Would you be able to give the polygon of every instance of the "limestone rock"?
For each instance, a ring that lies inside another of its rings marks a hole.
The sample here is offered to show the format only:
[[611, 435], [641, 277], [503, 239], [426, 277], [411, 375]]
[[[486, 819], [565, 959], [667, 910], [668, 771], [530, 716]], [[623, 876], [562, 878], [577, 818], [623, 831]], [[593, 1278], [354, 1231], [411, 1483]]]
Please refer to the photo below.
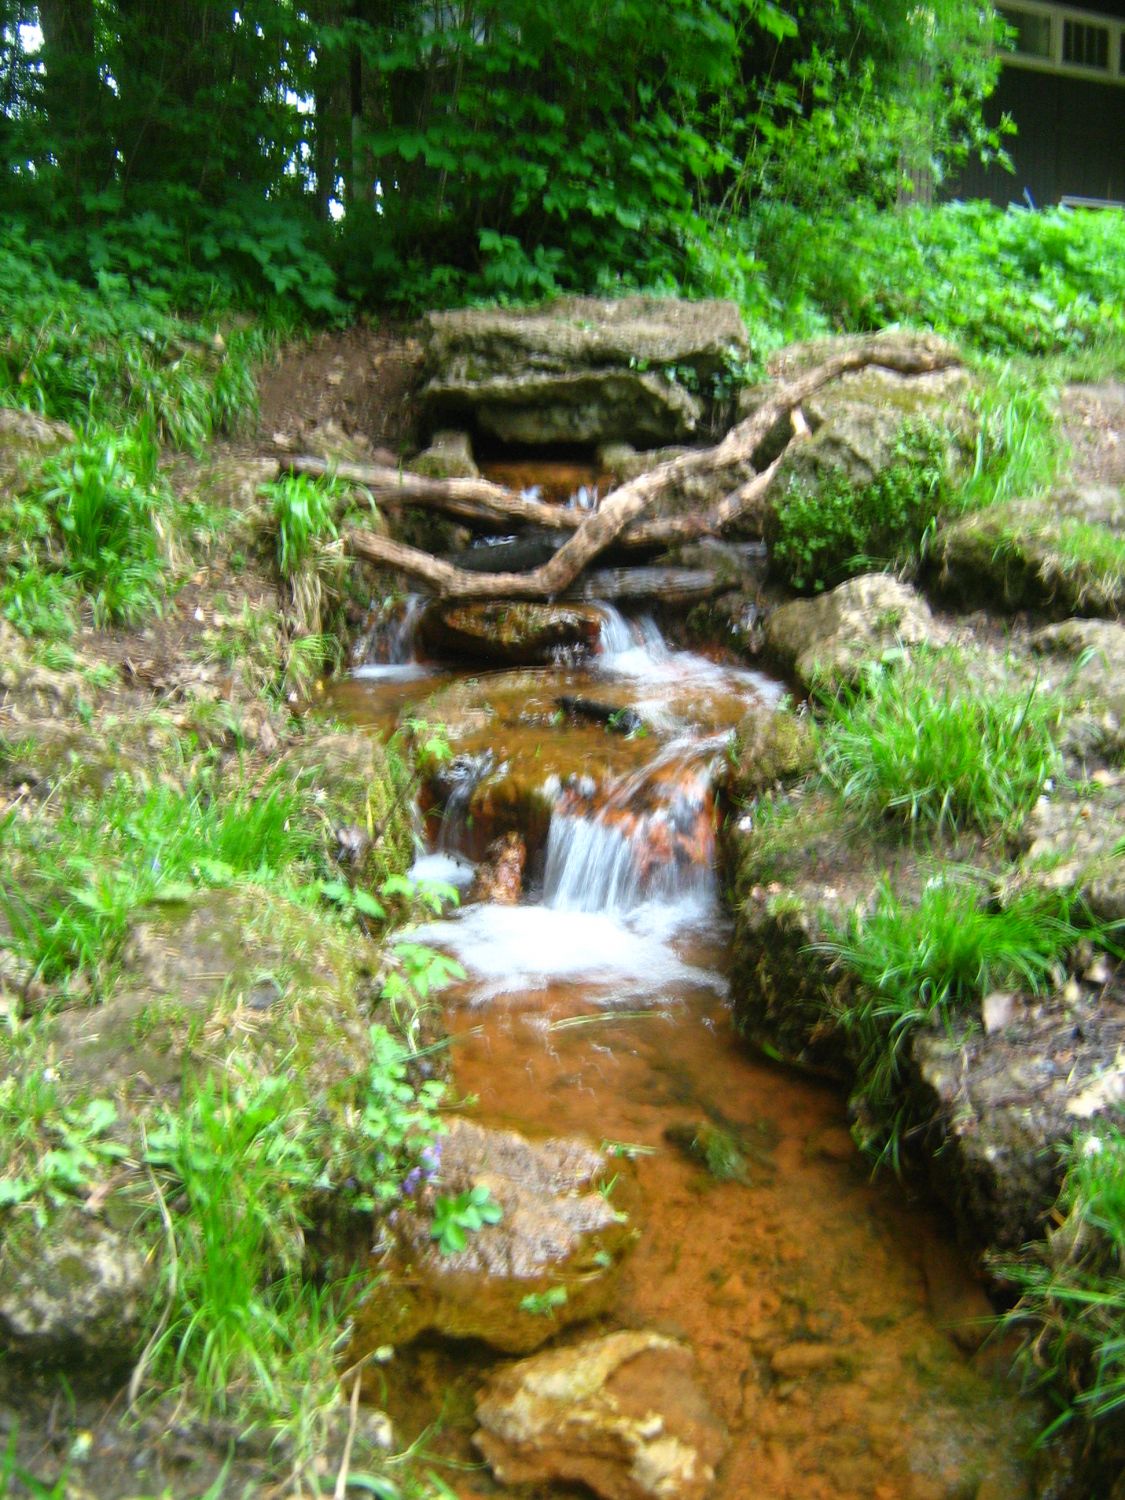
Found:
[[439, 657], [448, 656], [509, 665], [545, 665], [555, 660], [560, 649], [595, 650], [600, 640], [604, 618], [593, 605], [493, 601], [462, 603], [437, 600], [425, 609], [419, 622], [419, 634], [429, 650]]
[[635, 298], [610, 301], [568, 297], [532, 309], [469, 309], [429, 314], [427, 321], [427, 366], [430, 378], [421, 395], [434, 417], [469, 415], [475, 425], [506, 441], [531, 443], [624, 441], [649, 447], [682, 439], [696, 429], [705, 413], [702, 400], [663, 372], [672, 369], [698, 387], [747, 350], [746, 333], [734, 303]]
[[968, 515], [939, 530], [933, 549], [943, 588], [953, 596], [1008, 608], [1035, 608], [1058, 614], [1113, 617], [1125, 607], [1125, 569], [1121, 563], [1121, 538], [1125, 528], [1125, 495], [1120, 487], [1097, 485], [1057, 490], [1044, 500], [1017, 500]]
[[1011, 1249], [1041, 1235], [1061, 1184], [1061, 1149], [1085, 1121], [1098, 1114], [1113, 1119], [1125, 1090], [1125, 997], [1116, 986], [1096, 995], [1053, 995], [1040, 1002], [1026, 1002], [1010, 1025], [990, 1036], [970, 1027], [917, 1032], [910, 1045], [910, 1087], [918, 1117], [931, 1121], [926, 1139], [933, 1182], [969, 1236], [979, 1242]]
[[8, 1235], [0, 1249], [0, 1342], [16, 1354], [37, 1359], [97, 1360], [105, 1365], [122, 1363], [135, 1353], [150, 1293], [152, 1268], [135, 1236], [119, 1232], [75, 1207], [56, 1210], [42, 1228], [29, 1222]]
[[1107, 923], [1125, 922], [1125, 859], [1120, 851], [1125, 820], [1125, 773], [1104, 771], [1087, 787], [1062, 787], [1054, 796], [1040, 798], [1028, 817], [1021, 832], [1027, 846], [1021, 865], [1021, 874], [1034, 884], [1054, 890], [1076, 889], [1096, 918]]
[[502, 1484], [583, 1483], [605, 1500], [702, 1500], [713, 1485], [715, 1467], [725, 1451], [728, 1437], [694, 1382], [692, 1353], [683, 1345], [649, 1332], [631, 1330], [548, 1352], [505, 1368], [489, 1380], [476, 1408], [481, 1428], [473, 1440]]
[[[515, 1133], [490, 1130], [460, 1118], [440, 1141], [440, 1175], [420, 1188], [416, 1209], [397, 1218], [393, 1245], [385, 1261], [372, 1264], [377, 1282], [357, 1319], [355, 1347], [360, 1352], [385, 1344], [403, 1344], [428, 1329], [445, 1336], [482, 1339], [506, 1352], [525, 1353], [544, 1343], [561, 1325], [595, 1316], [605, 1310], [614, 1293], [620, 1255], [632, 1238], [628, 1225], [596, 1188], [608, 1165], [603, 1155], [579, 1140], [555, 1139], [532, 1143]], [[471, 1233], [464, 1251], [444, 1255], [429, 1236], [434, 1200], [484, 1186], [503, 1210], [501, 1220]], [[535, 1296], [563, 1288], [565, 1300], [549, 1303], [547, 1313], [535, 1307]]]
[[469, 478], [480, 478], [480, 471], [474, 459], [470, 437], [467, 433], [455, 430], [443, 430], [435, 433], [429, 447], [408, 462], [405, 467], [415, 474], [436, 479]]
[[766, 622], [766, 647], [783, 670], [795, 677], [803, 687], [856, 679], [866, 664], [879, 661], [889, 652], [921, 644], [940, 644], [945, 637], [917, 590], [888, 574], [869, 574], [851, 579], [818, 598], [793, 600], [774, 611]]

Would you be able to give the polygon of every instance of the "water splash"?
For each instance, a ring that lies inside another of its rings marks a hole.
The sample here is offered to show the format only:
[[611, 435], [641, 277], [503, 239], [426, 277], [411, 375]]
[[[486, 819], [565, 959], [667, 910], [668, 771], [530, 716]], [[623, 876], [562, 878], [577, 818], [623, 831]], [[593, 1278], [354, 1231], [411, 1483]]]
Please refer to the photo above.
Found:
[[702, 741], [678, 740], [665, 747], [647, 766], [621, 779], [598, 800], [574, 786], [564, 791], [549, 828], [543, 903], [558, 910], [627, 913], [646, 903], [702, 908], [713, 901], [715, 836], [712, 786], [715, 760], [726, 747], [726, 735]]

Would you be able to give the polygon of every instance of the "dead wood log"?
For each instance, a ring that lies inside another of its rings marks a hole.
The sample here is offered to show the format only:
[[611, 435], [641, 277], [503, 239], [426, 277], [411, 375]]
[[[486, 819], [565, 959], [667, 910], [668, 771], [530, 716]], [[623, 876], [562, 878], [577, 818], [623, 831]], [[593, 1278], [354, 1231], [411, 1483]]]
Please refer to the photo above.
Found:
[[409, 505], [438, 510], [462, 519], [501, 526], [516, 522], [535, 525], [557, 531], [575, 531], [581, 523], [584, 514], [561, 506], [536, 501], [482, 479], [433, 479], [395, 468], [346, 462], [333, 463], [310, 455], [299, 455], [283, 460], [282, 467], [285, 471], [313, 476], [333, 475], [343, 480], [365, 485], [376, 501], [384, 506]]
[[711, 597], [723, 589], [724, 583], [714, 570], [668, 566], [593, 569], [581, 576], [567, 595], [568, 599], [609, 602], [646, 600], [669, 604], [693, 603]]
[[[421, 551], [367, 532], [353, 531], [346, 541], [353, 554], [382, 565], [396, 567], [423, 581], [445, 598], [555, 599], [563, 594], [590, 562], [614, 542], [662, 493], [692, 476], [708, 470], [748, 466], [756, 449], [777, 424], [823, 385], [849, 371], [875, 364], [910, 374], [946, 368], [959, 362], [956, 352], [939, 340], [907, 338], [877, 334], [779, 386], [752, 415], [736, 426], [714, 448], [688, 452], [663, 463], [612, 491], [597, 511], [584, 517], [576, 530], [547, 562], [525, 573], [480, 574], [452, 566]], [[729, 525], [733, 519], [743, 520], [763, 497], [777, 469], [778, 460], [726, 498], [707, 519], [708, 525]]]

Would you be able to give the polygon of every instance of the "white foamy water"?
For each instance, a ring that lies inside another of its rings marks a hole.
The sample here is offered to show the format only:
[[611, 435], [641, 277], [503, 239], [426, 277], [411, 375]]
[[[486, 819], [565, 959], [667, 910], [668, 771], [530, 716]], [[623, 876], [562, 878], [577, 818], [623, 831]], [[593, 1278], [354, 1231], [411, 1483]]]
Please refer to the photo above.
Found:
[[457, 916], [416, 929], [412, 936], [419, 942], [435, 945], [457, 957], [474, 980], [472, 1003], [479, 1004], [507, 995], [531, 996], [561, 982], [595, 989], [598, 1003], [610, 1006], [656, 1005], [675, 1000], [686, 987], [704, 989], [725, 996], [728, 982], [722, 974], [693, 965], [679, 956], [673, 943], [677, 934], [705, 922], [708, 912], [703, 903], [686, 901], [677, 907], [643, 908], [627, 918], [605, 912], [564, 911], [538, 905], [520, 906], [480, 905], [469, 907]]
[[409, 872], [409, 877], [416, 882], [443, 882], [461, 890], [471, 884], [476, 867], [473, 862], [457, 854], [445, 851], [438, 851], [417, 857]]

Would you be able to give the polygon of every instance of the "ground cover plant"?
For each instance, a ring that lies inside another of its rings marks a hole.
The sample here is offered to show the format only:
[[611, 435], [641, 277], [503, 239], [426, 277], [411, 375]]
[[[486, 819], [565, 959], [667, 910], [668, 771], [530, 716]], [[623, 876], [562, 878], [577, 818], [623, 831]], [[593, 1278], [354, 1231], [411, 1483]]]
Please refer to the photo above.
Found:
[[870, 907], [856, 909], [819, 947], [850, 975], [856, 987], [834, 1018], [842, 1030], [855, 1073], [852, 1098], [859, 1111], [859, 1132], [865, 1149], [898, 1170], [911, 1111], [903, 1090], [904, 1065], [911, 1032], [917, 1027], [971, 1025], [979, 1001], [992, 990], [1016, 988], [1036, 995], [1063, 978], [1063, 959], [1082, 934], [1067, 898], [1024, 891], [1001, 905], [983, 875], [945, 865], [929, 879], [916, 902], [900, 898], [886, 880], [880, 885]]
[[1067, 1154], [1065, 1182], [1055, 1212], [1056, 1225], [1045, 1241], [1027, 1248], [1017, 1262], [1006, 1260], [997, 1268], [1017, 1286], [1021, 1296], [1004, 1321], [1024, 1338], [1024, 1369], [1030, 1381], [1044, 1388], [1061, 1409], [1054, 1428], [1081, 1418], [1105, 1427], [1099, 1438], [1110, 1451], [1125, 1438], [1125, 1130], [1119, 1108], [1118, 1118], [1077, 1134]]
[[906, 832], [939, 835], [972, 829], [987, 836], [1014, 830], [1061, 764], [1056, 742], [1064, 711], [1063, 699], [1033, 681], [1025, 686], [977, 685], [969, 663], [955, 655], [920, 653], [907, 662], [874, 666], [858, 686], [823, 695], [819, 742], [821, 773], [848, 806], [865, 819], [890, 822]]

